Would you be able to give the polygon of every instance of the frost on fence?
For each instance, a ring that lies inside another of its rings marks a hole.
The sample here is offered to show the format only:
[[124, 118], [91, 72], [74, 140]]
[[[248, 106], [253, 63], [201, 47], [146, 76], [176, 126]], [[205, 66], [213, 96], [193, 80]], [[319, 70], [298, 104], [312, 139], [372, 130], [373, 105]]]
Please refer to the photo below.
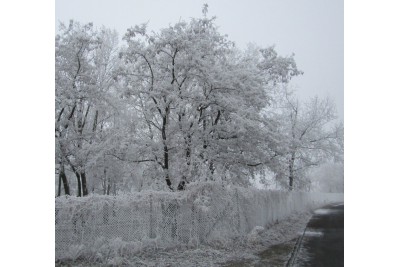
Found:
[[318, 206], [327, 202], [340, 200], [340, 196], [323, 194], [292, 192], [278, 192], [230, 187], [228, 188], [218, 184], [206, 184], [186, 191], [174, 193], [158, 192], [148, 192], [114, 197], [94, 195], [85, 198], [67, 197], [56, 198], [55, 209], [55, 240], [56, 258], [62, 258], [70, 256], [71, 250], [81, 247], [89, 248], [97, 245], [104, 240], [118, 240], [142, 245], [149, 242], [157, 246], [173, 246], [178, 244], [195, 245], [230, 239], [247, 234], [256, 226], [265, 226], [286, 217], [293, 212], [301, 212]]

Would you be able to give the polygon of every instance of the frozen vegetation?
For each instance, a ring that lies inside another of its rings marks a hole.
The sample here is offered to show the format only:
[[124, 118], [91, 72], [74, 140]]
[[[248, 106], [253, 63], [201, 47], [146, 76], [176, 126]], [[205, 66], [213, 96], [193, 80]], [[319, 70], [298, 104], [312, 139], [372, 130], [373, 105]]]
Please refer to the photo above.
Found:
[[283, 241], [281, 230], [290, 231], [286, 229], [270, 227], [279, 222], [283, 225], [287, 225], [294, 220], [293, 213], [299, 216], [327, 203], [343, 201], [343, 194], [270, 191], [232, 186], [226, 186], [216, 183], [209, 183], [200, 185], [191, 185], [184, 193], [162, 192], [151, 191], [129, 195], [123, 195], [115, 197], [95, 195], [85, 198], [69, 197], [56, 199], [56, 258], [65, 261], [83, 260], [103, 263], [113, 260], [130, 259], [154, 251], [156, 261], [162, 251], [189, 250], [193, 253], [216, 253], [220, 250], [233, 250], [238, 243], [249, 249], [260, 242], [267, 244]]
[[[176, 23], [157, 32], [149, 32], [145, 23], [128, 29], [121, 41], [116, 32], [105, 27], [97, 28], [91, 23], [83, 25], [77, 22], [61, 23], [55, 39], [55, 127], [56, 149], [55, 153], [56, 195], [56, 259], [84, 266], [94, 264], [168, 266], [187, 266], [203, 257], [211, 265], [236, 257], [253, 257], [252, 250], [289, 238], [310, 210], [328, 202], [343, 200], [343, 123], [337, 121], [334, 103], [328, 98], [314, 97], [302, 103], [290, 88], [290, 79], [304, 73], [297, 66], [293, 56], [279, 56], [274, 47], [260, 47], [250, 44], [246, 50], [239, 49], [226, 35], [221, 34], [215, 24], [216, 18], [209, 18], [205, 5], [202, 17]], [[284, 228], [288, 235], [282, 234]]]
[[[276, 223], [264, 228], [256, 228], [262, 231], [253, 231], [247, 236], [233, 239], [223, 247], [218, 244], [200, 245], [194, 247], [184, 246], [178, 246], [173, 248], [149, 247], [143, 248], [130, 253], [121, 253], [124, 244], [119, 242], [106, 246], [99, 250], [99, 254], [106, 252], [108, 256], [102, 258], [98, 256], [97, 258], [84, 257], [84, 249], [72, 251], [70, 257], [61, 261], [57, 261], [56, 266], [62, 266], [70, 264], [74, 266], [158, 266], [179, 266], [183, 267], [190, 266], [228, 266], [232, 262], [250, 262], [259, 260], [259, 253], [266, 250], [271, 246], [287, 242], [291, 244], [304, 229], [312, 213], [304, 212], [306, 213], [294, 213], [281, 222]], [[286, 253], [281, 261], [285, 262], [289, 259], [291, 250]]]
[[273, 183], [279, 188], [285, 190], [308, 190], [311, 186], [306, 174], [309, 170], [327, 162], [342, 164], [343, 160], [343, 124], [336, 120], [335, 104], [328, 98], [314, 97], [302, 103], [288, 85], [292, 78], [304, 73], [297, 68], [294, 56], [279, 56], [273, 46], [265, 48], [250, 44], [246, 50], [239, 49], [224, 35], [219, 32], [214, 18], [209, 18], [204, 8], [204, 16], [187, 22], [182, 21], [156, 32], [148, 32], [145, 24], [133, 26], [124, 33], [121, 43], [116, 32], [104, 27], [98, 29], [91, 23], [83, 25], [72, 20], [66, 25], [61, 23], [55, 39], [55, 77], [56, 195], [86, 196], [92, 193], [110, 195], [148, 190], [181, 190], [189, 183], [207, 181], [219, 181], [246, 187], [252, 184], [251, 180], [259, 176], [259, 184], [267, 184], [266, 174], [272, 174]]

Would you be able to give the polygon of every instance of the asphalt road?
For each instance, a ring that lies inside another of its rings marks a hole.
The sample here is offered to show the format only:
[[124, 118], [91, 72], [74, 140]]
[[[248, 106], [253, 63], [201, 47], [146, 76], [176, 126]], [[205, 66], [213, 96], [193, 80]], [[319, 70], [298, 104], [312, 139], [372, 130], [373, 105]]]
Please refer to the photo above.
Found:
[[334, 205], [330, 205], [315, 211], [313, 216], [307, 225], [303, 236], [299, 239], [288, 266], [304, 266], [331, 267], [344, 266], [344, 204], [338, 204]]

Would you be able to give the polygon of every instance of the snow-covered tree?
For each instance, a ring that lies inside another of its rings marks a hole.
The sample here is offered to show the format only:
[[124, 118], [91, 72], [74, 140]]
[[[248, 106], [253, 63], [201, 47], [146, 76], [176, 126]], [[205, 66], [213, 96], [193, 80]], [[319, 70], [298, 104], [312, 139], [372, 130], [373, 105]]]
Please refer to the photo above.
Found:
[[326, 99], [314, 98], [306, 103], [301, 103], [285, 89], [292, 77], [302, 74], [297, 68], [293, 55], [285, 57], [278, 55], [274, 47], [262, 48], [250, 44], [246, 50], [240, 50], [224, 35], [219, 32], [215, 24], [215, 18], [208, 18], [206, 6], [202, 18], [181, 21], [157, 32], [149, 32], [144, 24], [129, 28], [123, 38], [125, 45], [119, 48], [117, 33], [105, 28], [95, 29], [92, 24], [81, 25], [72, 21], [68, 26], [61, 24], [56, 39], [56, 165], [59, 178], [58, 196], [63, 185], [65, 194], [71, 194], [71, 185], [77, 185], [77, 196], [87, 195], [89, 191], [107, 194], [153, 187], [160, 189], [182, 190], [188, 182], [216, 180], [247, 186], [256, 174], [262, 179], [264, 171], [275, 173], [278, 180], [285, 179], [290, 189], [304, 187], [306, 170], [331, 158], [337, 161], [343, 161], [343, 124], [334, 125], [335, 115], [333, 103]]
[[66, 172], [66, 166], [76, 176], [78, 197], [88, 195], [88, 182], [87, 175], [90, 166], [98, 156], [101, 145], [108, 130], [114, 126], [113, 116], [118, 112], [118, 107], [114, 106], [115, 93], [113, 88], [115, 81], [115, 70], [117, 66], [117, 55], [116, 50], [118, 41], [116, 33], [104, 28], [99, 31], [95, 29], [91, 23], [84, 25], [71, 21], [68, 26], [61, 23], [59, 33], [56, 37], [55, 53], [56, 101], [56, 116], [55, 120], [56, 132], [56, 157], [59, 176], [64, 185], [65, 193], [70, 194]]
[[336, 122], [336, 112], [334, 103], [328, 98], [322, 99], [316, 96], [310, 99], [306, 102], [302, 103], [290, 92], [286, 91], [281, 103], [280, 112], [277, 113], [277, 117], [281, 122], [281, 134], [284, 138], [282, 144], [281, 149], [278, 153], [283, 156], [280, 162], [282, 164], [281, 177], [279, 178], [288, 177], [288, 188], [291, 190], [295, 187], [303, 189], [309, 187], [309, 179], [305, 178], [306, 171], [311, 168], [333, 159], [339, 161], [343, 161], [343, 124]]
[[144, 162], [152, 168], [158, 168], [157, 176], [163, 176], [167, 186], [171, 189], [182, 188], [185, 183], [201, 179], [223, 179], [238, 183], [247, 184], [251, 170], [265, 162], [266, 153], [264, 149], [267, 135], [262, 111], [269, 103], [271, 92], [277, 84], [287, 82], [293, 76], [300, 74], [292, 57], [285, 58], [278, 56], [273, 47], [265, 49], [250, 49], [244, 52], [239, 50], [223, 35], [219, 33], [214, 23], [215, 18], [208, 19], [204, 10], [204, 17], [186, 22], [180, 22], [167, 28], [161, 29], [159, 33], [148, 33], [145, 25], [136, 26], [129, 29], [124, 38], [128, 45], [121, 54], [125, 65], [121, 74], [124, 81], [125, 94], [130, 100], [131, 106], [138, 114], [138, 123], [145, 129], [136, 135], [131, 143], [130, 151], [141, 151], [129, 161], [138, 163]]

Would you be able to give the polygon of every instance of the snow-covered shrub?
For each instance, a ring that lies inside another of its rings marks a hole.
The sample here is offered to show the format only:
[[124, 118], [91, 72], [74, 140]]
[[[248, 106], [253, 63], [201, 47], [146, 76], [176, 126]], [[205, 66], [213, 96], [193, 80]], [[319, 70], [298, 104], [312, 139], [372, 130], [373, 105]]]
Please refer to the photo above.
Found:
[[259, 242], [260, 238], [260, 234], [265, 230], [264, 227], [260, 226], [255, 226], [247, 236], [247, 242], [251, 243], [255, 243]]
[[76, 245], [71, 245], [68, 249], [66, 255], [67, 255], [66, 257], [74, 261], [78, 259], [79, 257], [83, 256], [83, 254], [85, 250], [85, 246], [81, 244], [74, 244]]

